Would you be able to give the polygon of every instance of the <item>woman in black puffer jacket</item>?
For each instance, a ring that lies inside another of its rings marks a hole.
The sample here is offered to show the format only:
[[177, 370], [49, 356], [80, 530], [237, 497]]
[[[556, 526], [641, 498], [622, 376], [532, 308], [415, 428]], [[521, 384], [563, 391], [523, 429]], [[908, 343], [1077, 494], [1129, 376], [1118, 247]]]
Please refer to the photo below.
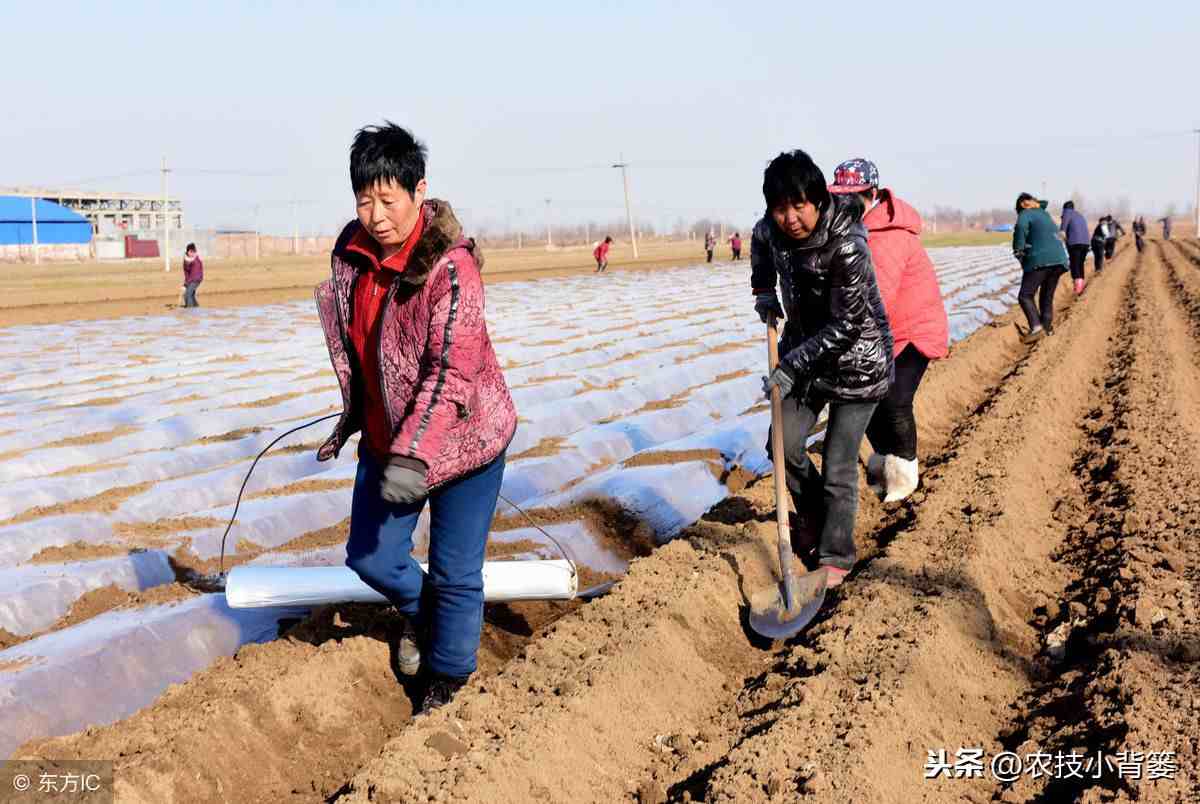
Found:
[[[801, 555], [816, 541], [818, 562], [829, 567], [829, 585], [838, 585], [857, 559], [852, 533], [857, 509], [858, 449], [878, 401], [887, 395], [893, 373], [891, 333], [876, 280], [859, 198], [829, 194], [824, 175], [807, 154], [798, 150], [778, 155], [765, 170], [763, 190], [768, 212], [755, 227], [751, 244], [752, 285], [760, 318], [787, 313], [779, 366], [766, 381], [766, 390], [777, 384], [784, 397], [784, 438], [788, 487], [804, 528], [792, 538]], [[808, 435], [826, 403], [830, 408], [823, 448], [823, 469], [819, 473], [805, 450]], [[777, 283], [784, 298], [782, 308], [776, 292]]]

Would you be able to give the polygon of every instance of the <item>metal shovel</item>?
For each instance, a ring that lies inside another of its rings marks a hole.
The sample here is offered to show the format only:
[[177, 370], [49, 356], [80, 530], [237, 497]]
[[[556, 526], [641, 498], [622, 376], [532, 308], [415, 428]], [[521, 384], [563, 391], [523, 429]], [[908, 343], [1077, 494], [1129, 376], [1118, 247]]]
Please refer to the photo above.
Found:
[[[772, 387], [770, 400], [772, 423], [771, 432], [777, 514], [778, 550], [781, 575], [781, 582], [750, 596], [749, 624], [755, 632], [772, 639], [784, 639], [795, 635], [805, 628], [817, 614], [824, 600], [827, 584], [827, 570], [823, 567], [814, 572], [798, 575], [794, 572], [787, 502], [789, 498], [786, 484], [782, 413], [782, 397], [778, 387]], [[768, 322], [768, 347], [769, 371], [773, 371], [779, 362], [776, 318], [770, 315]]]

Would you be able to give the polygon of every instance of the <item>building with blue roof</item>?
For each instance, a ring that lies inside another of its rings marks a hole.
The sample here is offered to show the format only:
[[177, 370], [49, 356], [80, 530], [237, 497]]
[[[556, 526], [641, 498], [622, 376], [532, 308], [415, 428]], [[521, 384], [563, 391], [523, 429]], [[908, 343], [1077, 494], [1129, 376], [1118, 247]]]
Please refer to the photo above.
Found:
[[92, 239], [92, 224], [83, 216], [63, 206], [44, 199], [13, 196], [0, 196], [0, 246], [31, 246], [34, 242], [34, 204], [36, 204], [36, 220], [37, 234], [36, 241], [39, 245], [88, 244]]

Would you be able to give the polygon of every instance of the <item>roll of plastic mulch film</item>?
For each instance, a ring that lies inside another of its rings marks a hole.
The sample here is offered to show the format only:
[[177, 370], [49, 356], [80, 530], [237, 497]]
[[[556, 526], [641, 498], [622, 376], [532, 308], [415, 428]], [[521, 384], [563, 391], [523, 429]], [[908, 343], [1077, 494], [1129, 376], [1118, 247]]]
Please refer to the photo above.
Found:
[[[232, 569], [228, 576], [225, 595], [230, 608], [252, 608], [282, 606], [312, 606], [351, 602], [387, 604], [386, 598], [368, 586], [348, 567], [267, 567], [243, 565]], [[483, 569], [484, 597], [486, 602], [504, 602], [534, 600], [568, 600], [577, 594], [577, 575], [571, 562], [566, 560], [485, 561]]]

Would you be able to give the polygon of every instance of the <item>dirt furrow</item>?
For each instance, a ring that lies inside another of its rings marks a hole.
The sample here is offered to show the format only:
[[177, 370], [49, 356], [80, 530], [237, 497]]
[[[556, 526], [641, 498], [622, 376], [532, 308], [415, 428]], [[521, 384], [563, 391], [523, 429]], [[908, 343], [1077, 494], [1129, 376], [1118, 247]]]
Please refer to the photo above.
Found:
[[1160, 247], [1146, 252], [1127, 285], [1125, 307], [1109, 359], [1109, 375], [1099, 403], [1081, 425], [1089, 437], [1077, 464], [1089, 524], [1068, 536], [1063, 558], [1080, 571], [1065, 597], [1049, 604], [1041, 619], [1050, 637], [1045, 678], [1020, 704], [1022, 720], [1003, 740], [1010, 751], [1078, 754], [1083, 760], [1073, 773], [1056, 779], [1024, 777], [1001, 795], [1004, 801], [1182, 801], [1200, 798], [1197, 745], [1200, 729], [1200, 624], [1196, 612], [1200, 559], [1197, 497], [1200, 424], [1196, 418], [1200, 380], [1180, 289], [1175, 269], [1163, 262]]
[[[804, 673], [770, 673], [780, 657], [752, 645], [729, 603], [771, 579], [770, 505], [762, 505], [770, 484], [759, 483], [726, 502], [689, 533], [691, 548], [676, 544], [638, 561], [612, 597], [558, 623], [554, 634], [536, 644], [503, 671], [504, 684], [471, 689], [460, 702], [405, 731], [353, 779], [346, 791], [347, 800], [406, 800], [422, 798], [513, 802], [532, 798], [610, 800], [633, 796], [643, 801], [700, 791], [727, 754], [732, 758], [758, 731], [753, 725], [744, 733], [738, 711], [744, 699], [770, 710], [781, 700], [797, 703], [805, 696]], [[1009, 318], [979, 334], [949, 361], [934, 368], [922, 392], [925, 405], [922, 434], [932, 445], [942, 445], [964, 417], [978, 411], [982, 420], [990, 413], [986, 390], [1006, 374], [1021, 351]], [[571, 702], [552, 694], [558, 678], [572, 679], [580, 670], [574, 652], [578, 643], [595, 645], [619, 667], [586, 675], [587, 685], [569, 684]], [[444, 742], [443, 734], [456, 738], [461, 751], [448, 755], [429, 743]], [[874, 525], [893, 516], [867, 506], [863, 520]], [[878, 540], [866, 538], [864, 558], [879, 550]], [[700, 603], [694, 596], [715, 590], [721, 593]], [[868, 630], [859, 638], [864, 646], [875, 644]], [[615, 607], [597, 622], [588, 615]], [[922, 584], [933, 595], [939, 594], [935, 582]], [[480, 707], [490, 719], [477, 723]], [[823, 724], [830, 741], [836, 728]], [[710, 622], [697, 625], [707, 609]], [[734, 798], [743, 792], [730, 785]]]
[[[249, 802], [314, 801], [332, 797], [356, 769], [410, 723], [412, 691], [398, 685], [394, 614], [377, 606], [346, 605], [320, 608], [274, 643], [246, 645], [231, 657], [222, 658], [184, 684], [172, 685], [153, 705], [116, 724], [91, 728], [74, 735], [25, 744], [13, 756], [48, 760], [103, 757], [115, 759], [117, 800], [124, 802], [202, 802], [220, 800]], [[572, 602], [501, 604], [486, 608], [478, 678], [487, 679], [555, 620], [581, 605]]]
[[[1101, 376], [1105, 343], [1119, 305], [1119, 277], [1130, 269], [1125, 258], [1091, 286], [1083, 304], [1017, 367], [950, 449], [939, 477], [913, 506], [911, 520], [886, 549], [838, 598], [836, 610], [795, 646], [781, 652], [772, 670], [746, 687], [741, 704], [743, 737], [700, 792], [704, 800], [785, 800], [803, 793], [821, 800], [918, 800], [926, 796], [988, 798], [992, 792], [986, 779], [923, 780], [922, 767], [929, 751], [979, 747], [992, 754], [1000, 747], [995, 735], [1008, 718], [1006, 708], [1031, 684], [1032, 660], [1041, 646], [1029, 623], [1041, 589], [1061, 589], [1068, 579], [1048, 558], [1062, 537], [1054, 516], [1063, 477], [1069, 476], [1077, 436], [1073, 424], [1087, 408], [1093, 382]], [[801, 689], [766, 705], [754, 690], [774, 676], [803, 679]]]
[[[951, 359], [932, 366], [918, 399], [926, 485], [907, 505], [885, 509], [864, 494], [858, 534], [863, 566], [802, 643], [770, 647], [748, 639], [738, 601], [773, 578], [770, 482], [753, 484], [715, 509], [682, 540], [635, 561], [629, 576], [605, 599], [579, 607], [490, 609], [482, 673], [449, 709], [410, 723], [408, 701], [390, 677], [385, 622], [352, 606], [325, 610], [305, 626], [314, 636], [250, 647], [163, 696], [153, 707], [119, 724], [26, 748], [43, 757], [117, 755], [124, 800], [205, 800], [218, 785], [236, 783], [239, 800], [342, 798], [349, 800], [477, 800], [764, 799], [810, 792], [841, 801], [922, 796], [921, 769], [928, 749], [991, 742], [1010, 719], [1005, 708], [1028, 688], [1042, 633], [1033, 625], [1038, 589], [1064, 589], [1073, 575], [1049, 561], [1063, 528], [1055, 519], [1056, 491], [1084, 437], [1074, 424], [1090, 409], [1085, 400], [1104, 367], [1104, 345], [1119, 303], [1118, 280], [1128, 263], [1122, 254], [1076, 305], [1064, 283], [1059, 298], [1066, 310], [1055, 335], [1028, 352], [1016, 342], [1013, 312], [955, 347]], [[992, 795], [991, 786], [966, 780], [939, 789], [948, 794]]]

